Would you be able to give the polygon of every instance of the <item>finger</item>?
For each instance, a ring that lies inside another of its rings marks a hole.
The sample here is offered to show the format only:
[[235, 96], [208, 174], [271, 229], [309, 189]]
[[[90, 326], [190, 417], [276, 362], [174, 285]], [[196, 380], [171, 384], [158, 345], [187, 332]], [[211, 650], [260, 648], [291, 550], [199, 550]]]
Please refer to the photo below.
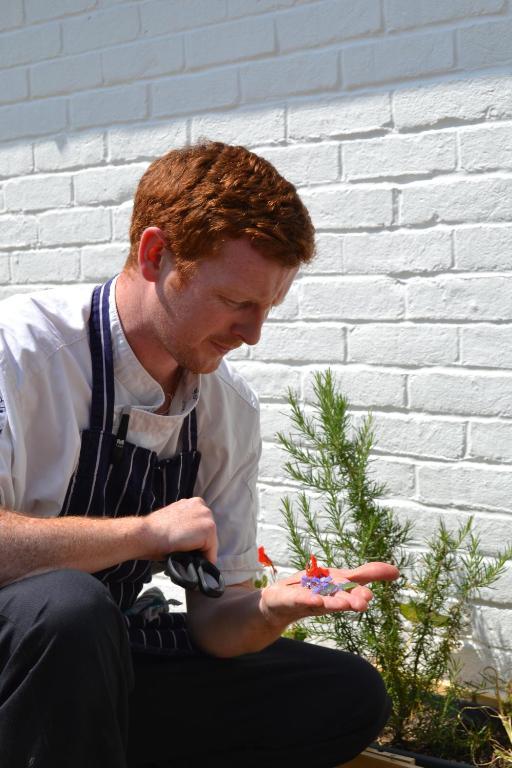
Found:
[[344, 571], [347, 578], [360, 584], [365, 584], [372, 581], [393, 581], [400, 575], [398, 569], [391, 564], [378, 562], [374, 562], [364, 564], [354, 569]]
[[[365, 584], [372, 581], [392, 581], [399, 577], [400, 573], [396, 567], [388, 563], [374, 562], [366, 563], [354, 569], [342, 568], [330, 568], [329, 573], [335, 582], [338, 581], [350, 580], [360, 584]], [[302, 576], [305, 575], [305, 571], [301, 571], [283, 578], [283, 582], [290, 585], [299, 584]]]
[[205, 545], [202, 551], [205, 558], [214, 564], [217, 562], [218, 550], [218, 541], [216, 532], [216, 528], [214, 527], [212, 532], [209, 535], [205, 543]]
[[355, 589], [348, 593], [350, 598], [354, 598], [365, 601], [366, 603], [370, 602], [373, 598], [373, 592], [365, 586], [359, 586], [355, 588]]
[[290, 607], [297, 609], [307, 611], [307, 615], [319, 615], [351, 610], [361, 612], [367, 610], [369, 602], [373, 597], [373, 593], [365, 587], [359, 586], [349, 592], [339, 592], [333, 595], [327, 596], [322, 595], [300, 587], [293, 590], [293, 595], [287, 594], [294, 599], [288, 601]]
[[372, 599], [373, 595], [370, 590], [361, 587], [360, 589], [357, 589], [350, 593], [349, 598], [350, 598], [352, 610], [360, 612], [364, 612], [368, 609], [369, 603]]
[[325, 607], [331, 612], [348, 610], [363, 611], [367, 610], [369, 603], [373, 598], [373, 593], [365, 587], [359, 586], [349, 592], [340, 592], [332, 596], [328, 596], [324, 598]]
[[311, 593], [308, 589], [307, 592], [321, 596], [329, 607], [335, 608], [339, 605], [352, 605], [352, 603], [367, 604], [373, 599], [373, 592], [365, 586], [358, 585], [348, 591], [340, 591], [330, 595], [323, 595], [320, 593]]

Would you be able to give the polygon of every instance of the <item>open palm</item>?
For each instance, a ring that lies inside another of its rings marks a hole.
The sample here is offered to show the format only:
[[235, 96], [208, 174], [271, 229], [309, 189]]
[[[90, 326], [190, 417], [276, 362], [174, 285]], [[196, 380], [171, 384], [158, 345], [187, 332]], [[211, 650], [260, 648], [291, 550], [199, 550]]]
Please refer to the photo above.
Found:
[[278, 623], [285, 621], [289, 623], [311, 615], [321, 615], [334, 612], [348, 611], [365, 612], [373, 596], [372, 592], [366, 585], [374, 581], [391, 581], [399, 577], [399, 570], [394, 566], [386, 563], [372, 562], [360, 566], [354, 569], [343, 569], [329, 568], [329, 574], [335, 583], [349, 580], [359, 585], [349, 591], [340, 591], [332, 595], [317, 594], [301, 585], [301, 577], [306, 573], [302, 571], [277, 581], [262, 590], [260, 606], [268, 621]]

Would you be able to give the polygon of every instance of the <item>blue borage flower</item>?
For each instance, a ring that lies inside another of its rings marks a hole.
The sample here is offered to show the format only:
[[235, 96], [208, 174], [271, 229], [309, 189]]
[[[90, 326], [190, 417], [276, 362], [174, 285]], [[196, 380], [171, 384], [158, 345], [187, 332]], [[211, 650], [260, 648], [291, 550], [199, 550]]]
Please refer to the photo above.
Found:
[[301, 576], [301, 584], [302, 586], [311, 590], [315, 593], [324, 596], [331, 596], [335, 594], [339, 591], [349, 591], [358, 585], [349, 581], [338, 583], [334, 583], [331, 576], [315, 577], [306, 576]]

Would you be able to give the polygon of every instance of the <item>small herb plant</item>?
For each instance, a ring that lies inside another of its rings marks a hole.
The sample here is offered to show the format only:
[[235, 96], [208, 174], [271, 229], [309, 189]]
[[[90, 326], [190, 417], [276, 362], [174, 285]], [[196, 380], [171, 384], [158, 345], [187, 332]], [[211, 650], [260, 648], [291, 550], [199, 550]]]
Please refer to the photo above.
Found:
[[490, 668], [486, 670], [487, 674], [487, 680], [493, 685], [496, 704], [496, 708], [493, 714], [500, 721], [506, 736], [505, 743], [501, 743], [497, 740], [492, 739], [493, 753], [493, 762], [496, 768], [512, 768], [512, 681], [507, 683], [499, 678], [496, 670]]
[[[393, 702], [393, 712], [385, 736], [387, 743], [454, 759], [470, 759], [472, 751], [478, 757], [485, 755], [491, 736], [489, 723], [465, 722], [457, 726], [457, 701], [463, 690], [457, 680], [458, 672], [452, 656], [459, 647], [468, 624], [470, 605], [481, 589], [490, 586], [499, 578], [512, 554], [512, 546], [490, 559], [484, 556], [470, 518], [452, 533], [442, 521], [423, 552], [413, 557], [408, 547], [412, 540], [410, 523], [402, 523], [382, 501], [386, 488], [372, 479], [370, 466], [374, 437], [370, 415], [356, 428], [352, 427], [347, 400], [336, 387], [331, 371], [315, 374], [311, 411], [301, 406], [297, 395], [290, 391], [287, 398], [291, 408], [292, 434], [278, 433], [278, 439], [288, 458], [284, 467], [289, 478], [300, 486], [294, 501], [288, 497], [283, 499], [283, 512], [293, 566], [304, 569], [313, 550], [327, 566], [355, 567], [365, 561], [385, 561], [395, 564], [402, 574], [397, 581], [373, 583], [374, 600], [365, 614], [340, 613], [314, 618], [306, 625], [311, 636], [362, 656], [379, 667]], [[440, 684], [449, 681], [444, 696], [439, 696]]]
[[482, 768], [486, 766], [493, 768], [512, 768], [512, 681], [507, 682], [500, 677], [496, 669], [492, 667], [487, 667], [482, 671], [480, 683], [474, 685], [474, 697], [476, 702], [483, 691], [485, 698], [490, 698], [491, 703], [485, 703], [479, 707], [468, 706], [460, 713], [459, 717], [464, 716], [465, 711], [471, 713], [484, 707], [489, 717], [500, 723], [501, 739], [491, 735], [490, 742], [492, 749], [492, 757], [485, 762], [475, 760], [475, 764]]

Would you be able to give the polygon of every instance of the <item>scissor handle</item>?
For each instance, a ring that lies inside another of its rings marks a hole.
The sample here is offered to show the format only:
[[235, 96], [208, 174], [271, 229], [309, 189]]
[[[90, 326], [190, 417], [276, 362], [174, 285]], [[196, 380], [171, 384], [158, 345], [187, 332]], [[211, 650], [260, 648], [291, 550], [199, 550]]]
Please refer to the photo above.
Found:
[[[225, 583], [223, 575], [215, 565], [200, 555], [196, 562], [196, 570], [199, 581], [199, 588], [203, 594], [209, 597], [216, 598], [222, 596], [225, 590]], [[205, 577], [210, 576], [210, 581]]]
[[171, 579], [176, 584], [186, 589], [192, 590], [197, 588], [199, 583], [198, 576], [196, 571], [194, 554], [196, 552], [174, 552], [167, 557], [167, 562], [165, 572]]
[[225, 587], [224, 578], [216, 566], [205, 558], [200, 551], [195, 550], [188, 552], [176, 552], [169, 555], [165, 571], [174, 583], [188, 590], [200, 589], [202, 593], [209, 597], [219, 597], [224, 593]]

